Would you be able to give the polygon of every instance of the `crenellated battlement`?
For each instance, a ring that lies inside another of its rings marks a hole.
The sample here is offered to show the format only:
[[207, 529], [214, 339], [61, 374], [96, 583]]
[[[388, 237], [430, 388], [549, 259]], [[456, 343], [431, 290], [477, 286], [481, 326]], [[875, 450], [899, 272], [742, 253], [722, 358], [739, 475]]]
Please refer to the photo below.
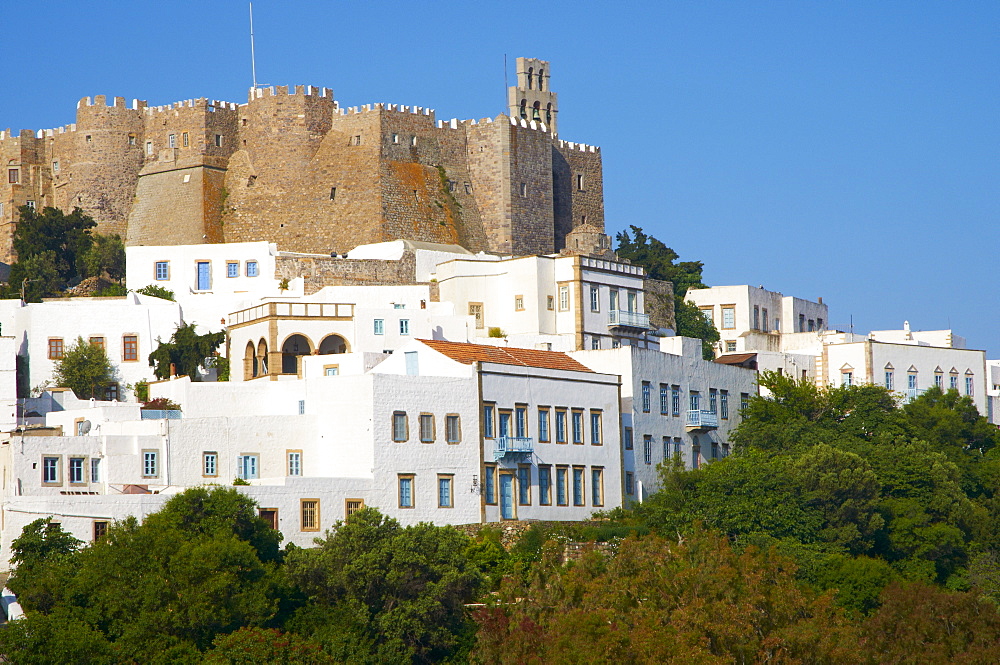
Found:
[[588, 152], [593, 153], [602, 151], [600, 147], [586, 144], [566, 141], [562, 140], [558, 140], [558, 147], [563, 149], [574, 150], [582, 152]]
[[374, 111], [385, 111], [403, 114], [419, 115], [428, 116], [434, 118], [435, 110], [430, 108], [387, 103], [375, 103], [343, 108], [339, 108], [338, 113], [342, 116], [367, 113]]
[[36, 138], [51, 138], [58, 134], [64, 134], [68, 132], [73, 132], [77, 131], [77, 126], [75, 122], [58, 128], [38, 130], [36, 133]]
[[301, 96], [327, 99], [335, 103], [332, 89], [324, 87], [317, 87], [309, 85], [296, 85], [292, 86], [274, 86], [250, 88], [248, 94], [248, 101], [267, 97], [288, 96]]
[[148, 107], [144, 105], [143, 111], [146, 116], [153, 116], [160, 113], [193, 109], [206, 112], [214, 112], [222, 110], [235, 111], [240, 107], [237, 103], [217, 100], [210, 100], [206, 98], [199, 98], [195, 99], [184, 100], [169, 104], [152, 107]]
[[[80, 99], [77, 104], [77, 109], [88, 107], [104, 107], [119, 108], [124, 110], [129, 108], [126, 104], [124, 97], [113, 97], [110, 105], [107, 104], [107, 96], [103, 95], [97, 95], [92, 98], [88, 96]], [[137, 110], [146, 106], [146, 100], [141, 100], [133, 99], [130, 110]]]

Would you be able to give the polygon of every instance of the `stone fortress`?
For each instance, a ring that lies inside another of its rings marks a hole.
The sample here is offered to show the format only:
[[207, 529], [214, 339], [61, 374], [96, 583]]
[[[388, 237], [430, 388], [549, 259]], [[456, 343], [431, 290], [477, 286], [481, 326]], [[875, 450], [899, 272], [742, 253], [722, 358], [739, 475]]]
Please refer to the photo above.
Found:
[[76, 123], [56, 129], [0, 133], [0, 159], [6, 168], [0, 179], [0, 260], [11, 262], [11, 238], [19, 206], [80, 208], [98, 222], [97, 232], [121, 234], [127, 245], [170, 245], [268, 240], [286, 251], [321, 254], [342, 253], [358, 245], [398, 239], [447, 244], [507, 255], [606, 252], [601, 149], [557, 138], [557, 96], [550, 89], [551, 68], [545, 60], [517, 58], [517, 84], [509, 88], [509, 113], [479, 120], [436, 120], [433, 109], [380, 103], [342, 109], [329, 89], [306, 86], [253, 88], [246, 104], [199, 99], [150, 108], [144, 101], [98, 96], [78, 102]]

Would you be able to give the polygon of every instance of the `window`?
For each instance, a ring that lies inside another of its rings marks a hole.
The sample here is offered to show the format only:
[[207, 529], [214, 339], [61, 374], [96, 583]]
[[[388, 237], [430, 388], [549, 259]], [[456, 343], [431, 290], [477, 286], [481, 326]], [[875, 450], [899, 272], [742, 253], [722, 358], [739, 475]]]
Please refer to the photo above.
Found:
[[541, 465], [538, 467], [539, 485], [539, 501], [540, 505], [551, 505], [551, 466], [547, 465]]
[[583, 444], [583, 419], [582, 421], [583, 414], [582, 410], [578, 410], [574, 409], [572, 412], [572, 426], [573, 444]]
[[593, 410], [590, 413], [591, 435], [591, 445], [603, 445], [602, 426], [602, 412]]
[[54, 174], [59, 174], [60, 170], [60, 164], [58, 160], [52, 162], [52, 170]]
[[48, 343], [48, 359], [59, 360], [64, 357], [64, 353], [63, 338], [49, 338]]
[[408, 438], [408, 421], [406, 412], [397, 411], [393, 413], [392, 420], [392, 425], [393, 441], [400, 442], [406, 441]]
[[91, 459], [90, 469], [91, 475], [91, 482], [96, 483], [100, 482], [100, 459]]
[[119, 395], [119, 388], [118, 383], [114, 382], [105, 386], [105, 394], [104, 401], [118, 401]]
[[660, 413], [663, 415], [668, 415], [668, 388], [666, 384], [660, 384], [659, 391]]
[[663, 460], [665, 461], [669, 460], [670, 456], [670, 437], [663, 436], [662, 441], [662, 448]]
[[36, 205], [34, 201], [30, 200], [26, 201], [26, 205], [31, 211], [35, 211], [36, 209]]
[[735, 306], [722, 306], [722, 329], [735, 329]]
[[526, 425], [526, 415], [527, 407], [524, 405], [517, 405], [515, 408], [515, 436], [519, 437], [519, 438], [527, 436]]
[[239, 262], [227, 262], [227, 278], [235, 278], [239, 276]]
[[438, 475], [438, 508], [449, 508], [453, 507], [452, 489], [453, 481], [453, 476], [449, 475]]
[[851, 386], [853, 381], [853, 373], [850, 371], [843, 371], [841, 374], [841, 386]]
[[105, 338], [102, 336], [94, 336], [89, 338], [89, 344], [93, 346], [101, 348], [102, 350], [105, 349]]
[[324, 376], [339, 376], [339, 365], [324, 365]]
[[391, 138], [392, 143], [394, 144], [398, 144], [399, 142], [399, 135], [396, 133], [392, 133]]
[[300, 499], [300, 531], [319, 531], [320, 527], [320, 503], [319, 499]]
[[707, 307], [701, 307], [700, 309], [703, 316], [705, 317], [706, 321], [713, 325], [714, 325], [714, 307], [709, 306]]
[[559, 285], [559, 311], [566, 311], [570, 309], [569, 296], [569, 285]]
[[305, 400], [299, 400], [298, 403], [298, 415], [304, 415], [306, 411], [305, 404]]
[[651, 409], [651, 383], [643, 381], [641, 385], [641, 399], [642, 411], [645, 413], [649, 413]]
[[365, 506], [364, 499], [349, 498], [345, 500], [345, 519], [350, 518], [353, 514], [362, 510]]
[[894, 373], [890, 370], [886, 370], [884, 374], [884, 385], [887, 390], [894, 390]]
[[726, 352], [731, 353], [736, 352], [737, 348], [737, 343], [734, 341], [725, 341], [726, 348]]
[[414, 475], [400, 475], [398, 478], [398, 496], [399, 508], [414, 508], [413, 486], [414, 482]]
[[287, 451], [287, 476], [302, 476], [302, 451]]
[[555, 309], [555, 300], [553, 296], [550, 295], [546, 297], [547, 310], [551, 311]]
[[496, 505], [496, 466], [488, 463], [485, 467], [484, 483], [485, 504]]
[[968, 396], [974, 396], [974, 382], [972, 376], [965, 376], [965, 394]]
[[909, 373], [907, 378], [908, 380], [908, 390], [916, 390], [918, 385], [917, 381], [917, 377], [916, 373]]
[[652, 465], [652, 435], [644, 435], [643, 446], [643, 457], [645, 465]]
[[521, 184], [520, 182], [520, 196], [522, 197], [526, 197], [527, 195], [527, 184], [522, 182]]
[[274, 508], [259, 508], [258, 513], [259, 517], [266, 522], [271, 529], [277, 530], [279, 525], [278, 518], [278, 509]]
[[603, 468], [599, 467], [592, 467], [591, 474], [592, 500], [592, 505], [596, 507], [603, 506]]
[[70, 457], [68, 461], [68, 468], [69, 484], [85, 484], [85, 458], [79, 457]]
[[573, 504], [576, 506], [581, 506], [585, 505], [585, 497], [584, 474], [585, 469], [582, 467], [573, 467]]
[[169, 261], [158, 261], [154, 263], [155, 269], [155, 279], [159, 281], [169, 280]]
[[591, 348], [594, 350], [599, 350], [600, 348], [600, 338], [596, 335], [595, 334], [592, 338], [591, 343]]
[[633, 291], [627, 291], [627, 312], [637, 312], [637, 293]]
[[410, 141], [410, 145], [414, 147], [417, 145], [417, 135], [412, 135]]
[[565, 410], [556, 409], [556, 443], [561, 443], [565, 444], [567, 441], [567, 415]]
[[557, 505], [564, 506], [568, 505], [568, 496], [567, 492], [568, 478], [568, 467], [562, 466], [556, 467], [556, 493]]
[[238, 457], [238, 475], [241, 479], [246, 480], [255, 479], [259, 478], [259, 455], [255, 454], [245, 454]]
[[136, 138], [135, 134], [130, 133], [128, 136], [127, 141], [128, 145], [133, 147], [136, 146]]
[[214, 137], [214, 143], [215, 147], [222, 147], [223, 145], [223, 135], [219, 134], [215, 134]]
[[147, 141], [146, 144], [146, 155], [151, 157], [154, 153], [153, 144], [151, 141]]
[[741, 393], [740, 410], [743, 411], [747, 409], [749, 405], [749, 393]]
[[419, 434], [421, 442], [432, 443], [435, 439], [435, 432], [434, 415], [424, 413], [419, 415]]
[[768, 311], [766, 308], [762, 308], [761, 312], [763, 327], [763, 332], [769, 332], [769, 326]]
[[635, 489], [634, 476], [633, 472], [626, 472], [625, 477], [625, 490], [626, 494], [633, 495], [635, 494]]
[[409, 319], [399, 319], [399, 335], [409, 335]]
[[677, 385], [671, 385], [671, 414], [676, 417], [680, 415], [680, 387]]
[[124, 335], [123, 338], [122, 357], [123, 361], [138, 361], [138, 337], [135, 335]]
[[689, 410], [695, 411], [700, 410], [700, 393], [697, 391], [690, 391], [689, 400]]
[[538, 437], [540, 442], [547, 442], [550, 440], [549, 433], [549, 419], [550, 411], [548, 407], [540, 407], [538, 413]]
[[514, 305], [515, 311], [524, 311], [524, 299], [523, 295], [515, 295], [515, 301]]
[[60, 469], [61, 458], [54, 456], [49, 457], [47, 456], [42, 459], [42, 482], [49, 485], [56, 484], [61, 484]]
[[600, 308], [599, 303], [599, 289], [595, 285], [590, 288], [590, 307], [593, 312], [598, 312]]
[[693, 445], [691, 450], [692, 456], [691, 469], [698, 469], [700, 460], [700, 447]]
[[494, 422], [495, 404], [484, 404], [483, 409], [483, 432], [484, 438], [494, 438], [495, 424]]
[[951, 389], [958, 390], [958, 378], [957, 374], [953, 374], [950, 376], [949, 387]]
[[384, 335], [384, 319], [373, 319], [373, 335]]
[[633, 450], [634, 445], [633, 438], [633, 429], [630, 427], [625, 427], [623, 431], [624, 431], [624, 446], [625, 450]]
[[19, 169], [13, 168], [15, 169], [8, 169], [8, 180], [9, 184], [18, 184], [19, 180]]
[[824, 321], [822, 318], [818, 318], [817, 321], [817, 326], [819, 330], [824, 330]]
[[577, 174], [576, 177], [577, 191], [584, 191], [584, 174]]
[[519, 465], [517, 470], [518, 486], [518, 505], [531, 505], [531, 469], [530, 465]]
[[458, 414], [448, 414], [446, 417], [446, 442], [450, 444], [458, 443], [461, 441], [460, 418]]
[[675, 436], [674, 440], [674, 455], [680, 457], [682, 450], [682, 443], [681, 438]]
[[474, 316], [475, 322], [476, 329], [484, 329], [484, 320], [483, 303], [471, 302], [468, 305], [468, 311], [469, 315]]
[[93, 523], [93, 540], [98, 541], [106, 536], [109, 524], [108, 521], [100, 520], [95, 520]]
[[172, 149], [177, 147], [176, 143], [176, 135], [174, 134], [169, 134], [168, 137], [168, 147]]
[[187, 132], [183, 132], [182, 135], [182, 147], [186, 148], [190, 146], [189, 133]]
[[709, 411], [714, 414], [718, 414], [718, 393], [717, 389], [711, 388], [709, 392]]
[[934, 386], [940, 389], [943, 389], [943, 373], [939, 370], [934, 373]]
[[729, 419], [729, 409], [728, 400], [729, 396], [728, 391], [722, 390], [720, 393], [720, 415], [722, 419]]
[[146, 450], [142, 452], [143, 457], [142, 476], [145, 478], [156, 478], [159, 476], [158, 461], [158, 452]]
[[757, 330], [760, 328], [760, 308], [756, 304], [753, 308], [753, 324], [752, 329]]
[[258, 277], [258, 262], [253, 260], [248, 260], [245, 264], [245, 271], [247, 277]]
[[216, 477], [218, 474], [218, 453], [213, 451], [203, 453], [203, 476], [208, 477]]

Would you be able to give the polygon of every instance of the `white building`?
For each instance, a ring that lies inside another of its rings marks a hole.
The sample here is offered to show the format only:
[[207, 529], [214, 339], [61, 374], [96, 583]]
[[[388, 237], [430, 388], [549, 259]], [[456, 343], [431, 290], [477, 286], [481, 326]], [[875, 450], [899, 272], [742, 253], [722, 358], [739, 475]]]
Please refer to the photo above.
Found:
[[740, 413], [751, 396], [757, 394], [756, 371], [701, 359], [701, 340], [682, 337], [662, 338], [659, 351], [628, 347], [611, 350], [573, 352], [571, 356], [596, 371], [621, 373], [622, 380], [623, 460], [626, 500], [643, 500], [660, 487], [656, 465], [669, 458], [679, 457], [687, 468], [697, 468], [703, 463], [724, 457], [730, 453], [729, 435], [740, 422]]
[[[380, 354], [342, 354], [304, 358], [302, 380], [196, 383], [186, 377], [151, 384], [151, 396], [169, 398], [182, 406], [182, 412], [141, 412], [137, 404], [82, 401], [65, 392], [50, 396], [45, 428], [13, 432], [0, 441], [0, 470], [4, 491], [0, 559], [9, 556], [9, 543], [35, 518], [51, 516], [73, 535], [86, 541], [101, 536], [110, 521], [157, 510], [168, 496], [191, 486], [247, 481], [240, 489], [259, 502], [261, 513], [292, 542], [307, 547], [315, 536], [364, 505], [373, 505], [405, 524], [427, 521], [456, 524], [509, 519], [581, 520], [597, 509], [622, 505], [618, 376], [597, 374], [561, 353], [517, 350], [447, 342], [412, 340], [387, 359]], [[333, 361], [341, 371], [332, 375], [324, 370]]]
[[26, 371], [29, 388], [51, 385], [56, 364], [78, 338], [103, 346], [117, 373], [116, 380], [105, 387], [106, 399], [134, 400], [130, 386], [153, 377], [153, 372], [148, 363], [148, 356], [158, 345], [158, 339], [167, 340], [182, 322], [181, 309], [177, 303], [153, 297], [131, 293], [121, 297], [92, 297], [44, 299], [41, 303], [25, 304], [18, 300], [0, 300], [0, 320], [6, 333], [15, 338], [15, 351]]
[[747, 285], [735, 285], [687, 290], [686, 299], [694, 303], [715, 326], [720, 334], [719, 353], [741, 353], [755, 351], [782, 351], [779, 336], [795, 333], [812, 332], [826, 330], [828, 323], [828, 308], [821, 300], [814, 302]]
[[623, 345], [656, 348], [659, 338], [654, 335], [645, 311], [644, 270], [631, 264], [582, 256], [553, 256], [511, 258], [493, 262], [459, 259], [438, 264], [436, 276], [442, 300], [453, 302], [458, 312], [467, 313], [475, 317], [475, 333], [476, 337], [503, 336], [511, 346], [567, 351], [585, 349], [608, 349]]

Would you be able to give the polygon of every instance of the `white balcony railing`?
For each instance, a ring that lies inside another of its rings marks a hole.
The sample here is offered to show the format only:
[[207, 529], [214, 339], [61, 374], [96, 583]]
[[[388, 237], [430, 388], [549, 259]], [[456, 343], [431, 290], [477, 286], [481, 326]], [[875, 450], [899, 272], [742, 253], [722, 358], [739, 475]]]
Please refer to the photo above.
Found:
[[625, 327], [645, 329], [650, 329], [649, 315], [644, 313], [632, 312], [620, 310], [611, 310], [609, 313], [609, 327]]
[[533, 453], [533, 439], [529, 437], [520, 437], [502, 436], [495, 439], [494, 456], [494, 461], [498, 461], [508, 454], [517, 453]]
[[718, 428], [718, 418], [717, 414], [710, 411], [700, 410], [688, 410], [686, 414], [686, 427], [690, 428], [703, 429]]

